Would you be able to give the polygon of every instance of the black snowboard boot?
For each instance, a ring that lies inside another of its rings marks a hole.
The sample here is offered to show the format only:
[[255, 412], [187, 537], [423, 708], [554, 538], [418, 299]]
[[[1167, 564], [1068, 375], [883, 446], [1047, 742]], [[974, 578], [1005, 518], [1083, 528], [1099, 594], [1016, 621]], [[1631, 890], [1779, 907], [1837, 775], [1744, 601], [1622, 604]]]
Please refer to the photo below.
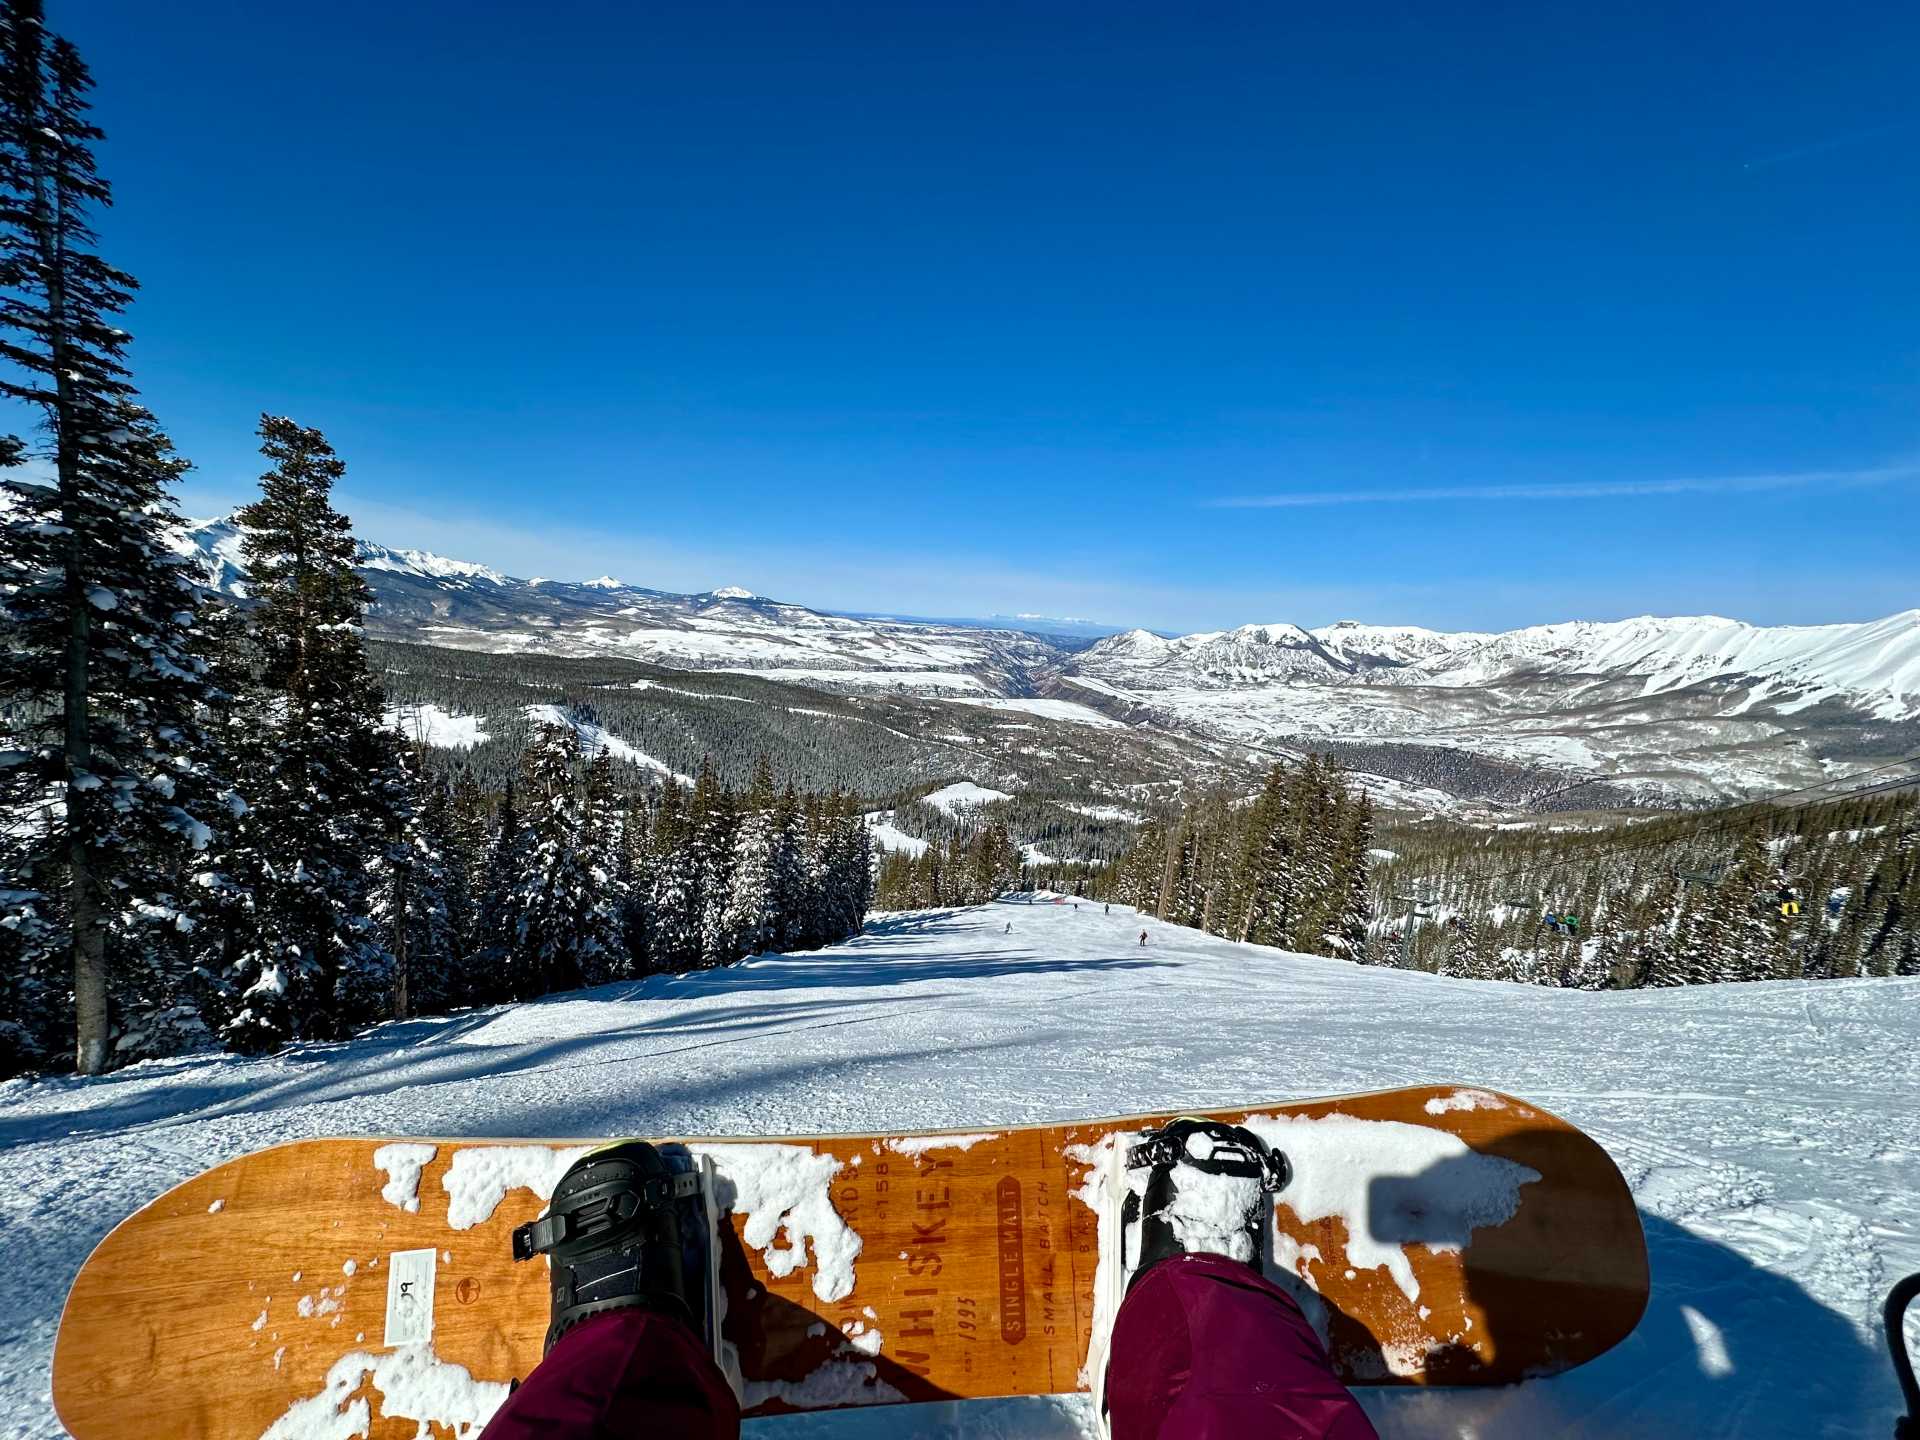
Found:
[[574, 1163], [555, 1187], [547, 1215], [513, 1231], [513, 1255], [516, 1262], [547, 1253], [551, 1267], [551, 1323], [544, 1342], [548, 1352], [567, 1329], [592, 1315], [639, 1306], [679, 1317], [712, 1348], [708, 1253], [710, 1232], [700, 1174], [684, 1151], [669, 1155], [644, 1142], [631, 1141], [594, 1150]]
[[1122, 1209], [1121, 1243], [1139, 1222], [1138, 1254], [1122, 1260], [1129, 1267], [1128, 1292], [1154, 1264], [1185, 1253], [1222, 1253], [1259, 1269], [1263, 1258], [1268, 1197], [1285, 1188], [1292, 1176], [1288, 1159], [1244, 1127], [1203, 1119], [1181, 1118], [1168, 1123], [1128, 1150], [1127, 1169], [1149, 1169], [1144, 1198], [1129, 1190]]

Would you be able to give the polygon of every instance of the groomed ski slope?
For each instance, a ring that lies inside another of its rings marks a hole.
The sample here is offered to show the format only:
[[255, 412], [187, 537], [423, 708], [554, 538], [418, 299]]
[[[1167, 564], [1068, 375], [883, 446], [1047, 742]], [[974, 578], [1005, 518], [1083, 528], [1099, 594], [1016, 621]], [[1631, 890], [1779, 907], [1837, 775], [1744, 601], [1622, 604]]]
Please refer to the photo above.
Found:
[[[1248, 1102], [1437, 1081], [1470, 1082], [1529, 1096], [1589, 1130], [1612, 1152], [1638, 1196], [1651, 1248], [1655, 1290], [1648, 1315], [1627, 1345], [1575, 1373], [1502, 1391], [1361, 1392], [1383, 1436], [1859, 1437], [1890, 1434], [1897, 1395], [1875, 1323], [1886, 1284], [1920, 1264], [1920, 981], [1787, 983], [1600, 995], [1443, 979], [1235, 945], [1096, 905], [1001, 904], [872, 918], [866, 935], [832, 949], [459, 1016], [384, 1026], [354, 1041], [252, 1060], [221, 1056], [148, 1063], [105, 1078], [1, 1084], [0, 1436], [58, 1436], [48, 1397], [48, 1358], [62, 1297], [87, 1251], [118, 1219], [171, 1185], [236, 1154], [292, 1138], [359, 1133], [495, 1136], [751, 1133], [998, 1126], [1068, 1117]], [[1071, 1397], [849, 1412], [748, 1424], [762, 1440], [926, 1436], [1059, 1440], [1093, 1433], [1083, 1400]]]

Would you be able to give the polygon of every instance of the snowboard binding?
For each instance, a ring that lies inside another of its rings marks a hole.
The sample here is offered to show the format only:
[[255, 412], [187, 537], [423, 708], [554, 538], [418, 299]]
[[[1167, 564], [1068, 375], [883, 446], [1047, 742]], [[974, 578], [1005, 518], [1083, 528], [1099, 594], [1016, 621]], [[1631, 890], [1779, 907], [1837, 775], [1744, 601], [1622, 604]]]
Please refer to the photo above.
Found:
[[1094, 1411], [1103, 1436], [1112, 1435], [1106, 1401], [1109, 1350], [1119, 1310], [1141, 1277], [1159, 1263], [1187, 1254], [1220, 1253], [1260, 1271], [1264, 1263], [1272, 1197], [1291, 1183], [1292, 1169], [1287, 1157], [1244, 1126], [1197, 1118], [1178, 1118], [1132, 1141], [1115, 1134], [1107, 1156], [1099, 1228], [1099, 1266], [1095, 1286], [1094, 1329], [1083, 1379], [1093, 1393]]
[[[1128, 1293], [1151, 1268], [1165, 1260], [1196, 1250], [1227, 1253], [1258, 1270], [1264, 1258], [1267, 1198], [1287, 1187], [1292, 1175], [1289, 1160], [1245, 1127], [1212, 1120], [1181, 1118], [1168, 1123], [1125, 1151], [1126, 1170], [1149, 1170], [1144, 1196], [1128, 1188], [1121, 1211], [1122, 1264]], [[1230, 1203], [1239, 1203], [1237, 1231], [1243, 1242], [1181, 1223], [1178, 1175], [1183, 1169], [1199, 1174], [1249, 1182]], [[1138, 1250], [1131, 1258], [1125, 1254], [1126, 1239], [1138, 1224]]]
[[515, 1262], [546, 1254], [551, 1264], [551, 1322], [544, 1341], [547, 1353], [567, 1330], [591, 1316], [628, 1308], [645, 1308], [681, 1318], [716, 1354], [718, 1346], [716, 1260], [706, 1174], [681, 1147], [662, 1148], [631, 1140], [595, 1150], [575, 1161], [556, 1186], [546, 1216], [515, 1228], [511, 1242]]
[[1920, 1440], [1920, 1382], [1916, 1378], [1913, 1361], [1907, 1350], [1904, 1333], [1906, 1309], [1920, 1299], [1920, 1272], [1906, 1277], [1894, 1286], [1885, 1303], [1883, 1318], [1888, 1344], [1907, 1413], [1896, 1421], [1895, 1440]]

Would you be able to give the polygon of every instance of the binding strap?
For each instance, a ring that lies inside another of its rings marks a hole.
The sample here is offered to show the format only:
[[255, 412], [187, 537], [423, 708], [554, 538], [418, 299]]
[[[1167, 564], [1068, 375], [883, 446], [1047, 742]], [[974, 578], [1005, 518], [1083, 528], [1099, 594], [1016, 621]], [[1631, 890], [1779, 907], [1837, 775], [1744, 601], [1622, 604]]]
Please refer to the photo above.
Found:
[[628, 1221], [642, 1209], [662, 1210], [675, 1201], [692, 1197], [700, 1190], [700, 1176], [695, 1172], [678, 1172], [669, 1177], [651, 1177], [610, 1197], [604, 1207], [590, 1207], [551, 1214], [516, 1228], [512, 1235], [513, 1260], [522, 1261], [547, 1252], [590, 1229], [601, 1229]]
[[[1291, 1181], [1291, 1167], [1284, 1153], [1272, 1149], [1246, 1128], [1215, 1121], [1183, 1119], [1171, 1122], [1145, 1140], [1128, 1148], [1127, 1168], [1185, 1165], [1205, 1173], [1260, 1180], [1264, 1192], [1277, 1193]], [[1189, 1147], [1189, 1138], [1198, 1135], [1211, 1143], [1212, 1149], [1197, 1154]]]

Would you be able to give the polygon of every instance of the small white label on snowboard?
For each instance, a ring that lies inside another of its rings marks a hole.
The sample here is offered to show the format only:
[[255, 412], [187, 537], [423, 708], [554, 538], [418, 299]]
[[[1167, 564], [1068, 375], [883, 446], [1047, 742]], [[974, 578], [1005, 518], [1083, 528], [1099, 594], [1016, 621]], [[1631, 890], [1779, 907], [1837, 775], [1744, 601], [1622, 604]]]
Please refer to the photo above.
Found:
[[436, 1263], [436, 1251], [429, 1248], [390, 1253], [385, 1330], [385, 1345], [389, 1347], [427, 1343], [432, 1337]]

